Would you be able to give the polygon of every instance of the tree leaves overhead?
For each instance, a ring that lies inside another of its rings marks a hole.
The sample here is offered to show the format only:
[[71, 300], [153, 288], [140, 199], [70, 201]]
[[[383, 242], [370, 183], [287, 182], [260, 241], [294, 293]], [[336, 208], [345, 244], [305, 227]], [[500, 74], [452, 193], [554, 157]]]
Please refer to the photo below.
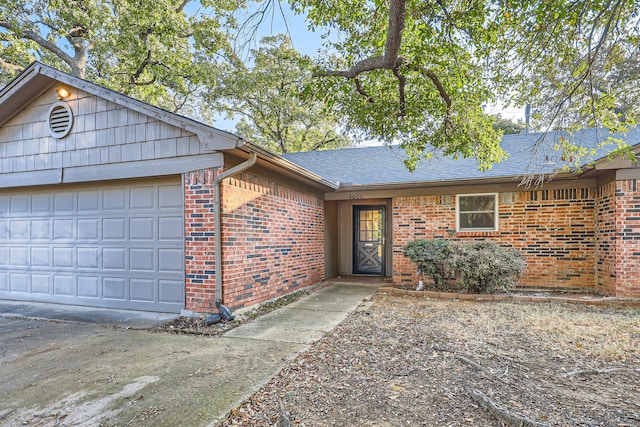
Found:
[[258, 48], [251, 50], [246, 65], [238, 60], [222, 73], [215, 89], [206, 96], [217, 109], [231, 118], [239, 116], [240, 120], [236, 127], [236, 133], [276, 153], [307, 151], [344, 147], [350, 145], [350, 139], [339, 132], [339, 122], [330, 108], [313, 96], [311, 83], [310, 60], [293, 49], [289, 39], [283, 35], [265, 37]]
[[196, 98], [198, 89], [215, 79], [219, 57], [230, 52], [228, 36], [222, 26], [233, 21], [230, 13], [243, 1], [201, 2], [158, 0], [151, 2], [135, 0], [37, 0], [28, 2], [0, 0], [0, 44], [3, 48], [0, 58], [0, 82], [6, 82], [33, 60], [38, 60], [129, 95], [176, 112]]
[[321, 62], [316, 72], [329, 102], [347, 117], [351, 126], [364, 130], [371, 137], [380, 137], [389, 142], [398, 142], [411, 154], [406, 166], [412, 169], [430, 145], [444, 153], [477, 158], [480, 168], [487, 168], [505, 156], [498, 144], [500, 133], [492, 129], [492, 120], [483, 113], [482, 106], [498, 99], [520, 106], [534, 104], [534, 123], [540, 130], [581, 128], [599, 126], [622, 132], [635, 124], [638, 114], [636, 73], [628, 73], [630, 69], [638, 70], [638, 16], [640, 6], [633, 0], [540, 1], [378, 0], [297, 0], [292, 2], [299, 12], [307, 12], [311, 26], [328, 26], [340, 34], [331, 45], [342, 56]]
[[[518, 93], [514, 98], [518, 103], [531, 102], [537, 111], [538, 127], [545, 128], [605, 127], [614, 131], [623, 131], [636, 123], [639, 109], [630, 109], [629, 89], [638, 94], [637, 83], [638, 74], [622, 76], [621, 69], [630, 70], [637, 69], [639, 48], [638, 37], [639, 33], [638, 20], [640, 5], [634, 1], [593, 0], [578, 2], [537, 2], [531, 1], [515, 3], [515, 8], [509, 4], [505, 9], [504, 25], [512, 28], [501, 40], [505, 47], [498, 52], [504, 55], [500, 66], [512, 68], [517, 78], [513, 80]], [[617, 114], [625, 108], [628, 114]]]

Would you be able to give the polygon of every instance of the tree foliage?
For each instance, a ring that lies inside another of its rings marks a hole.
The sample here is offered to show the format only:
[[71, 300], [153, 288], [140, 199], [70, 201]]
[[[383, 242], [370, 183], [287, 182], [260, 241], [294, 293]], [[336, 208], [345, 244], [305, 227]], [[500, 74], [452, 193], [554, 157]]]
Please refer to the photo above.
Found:
[[187, 0], [157, 0], [149, 2], [134, 0], [36, 0], [30, 1], [0, 0], [0, 83], [5, 83], [33, 60], [38, 60], [128, 95], [174, 111], [179, 111], [199, 98], [198, 90], [211, 84], [217, 74], [219, 58], [228, 54], [231, 50], [227, 32], [222, 24], [233, 24], [231, 13], [243, 0], [235, 0], [191, 2]]
[[236, 126], [236, 133], [274, 152], [283, 153], [344, 147], [351, 144], [350, 139], [339, 131], [336, 115], [325, 105], [307, 91], [311, 78], [309, 58], [301, 55], [293, 48], [288, 37], [281, 35], [264, 38], [258, 48], [251, 50], [246, 65], [238, 60], [221, 73], [215, 89], [207, 94], [211, 104], [231, 118], [241, 116]]
[[637, 81], [639, 38], [639, 3], [632, 0], [533, 1], [476, 0], [472, 1], [446, 0], [293, 0], [298, 12], [306, 12], [312, 27], [326, 26], [341, 35], [329, 44], [341, 55], [321, 61], [316, 72], [327, 101], [347, 117], [351, 126], [362, 129], [372, 138], [380, 137], [388, 142], [400, 142], [410, 156], [406, 165], [412, 169], [430, 145], [445, 154], [477, 158], [480, 168], [487, 168], [505, 156], [499, 145], [501, 133], [493, 129], [491, 120], [482, 110], [482, 106], [499, 98], [515, 105], [533, 104], [536, 112], [534, 119], [537, 128], [574, 130], [579, 127], [602, 127], [615, 131], [624, 131], [635, 124], [639, 112]]
[[514, 121], [508, 118], [504, 118], [499, 114], [490, 115], [494, 120], [492, 127], [497, 130], [500, 131], [504, 134], [520, 134], [524, 132], [526, 128], [526, 124], [521, 121]]

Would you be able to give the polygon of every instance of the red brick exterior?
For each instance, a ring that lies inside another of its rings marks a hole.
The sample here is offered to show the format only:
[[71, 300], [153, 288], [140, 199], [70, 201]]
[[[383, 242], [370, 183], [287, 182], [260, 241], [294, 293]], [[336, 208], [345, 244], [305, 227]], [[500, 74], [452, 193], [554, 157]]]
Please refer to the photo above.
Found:
[[599, 292], [608, 295], [615, 295], [616, 277], [615, 271], [616, 267], [616, 183], [615, 181], [598, 188], [598, 193], [596, 196], [596, 239], [597, 243], [596, 252], [596, 285]]
[[[622, 297], [640, 297], [640, 193], [635, 180], [611, 182], [596, 189], [583, 188], [525, 191], [499, 194], [499, 230], [494, 232], [455, 232], [456, 195], [395, 197], [392, 202], [393, 278], [395, 283], [417, 283], [416, 267], [403, 255], [403, 245], [414, 239], [442, 238], [463, 241], [492, 240], [503, 246], [519, 249], [525, 255], [528, 265], [519, 286], [592, 289], [604, 294]], [[324, 206], [321, 198], [254, 175], [248, 171], [222, 181], [223, 303], [233, 310], [269, 300], [324, 280]], [[213, 179], [216, 171], [210, 169], [185, 174], [185, 249], [186, 309], [198, 312], [215, 312], [214, 194]]]
[[208, 169], [184, 174], [184, 201], [185, 211], [184, 215], [185, 229], [185, 278], [186, 294], [185, 309], [200, 312], [215, 312], [215, 267], [214, 232], [214, 170]]
[[[248, 173], [241, 173], [221, 182], [222, 216], [223, 278], [223, 303], [232, 310], [263, 302], [314, 284], [324, 279], [324, 211], [322, 199]], [[186, 309], [198, 312], [215, 312], [215, 264], [214, 239], [213, 170], [195, 172], [185, 175], [185, 245]]]
[[597, 288], [607, 295], [640, 298], [640, 193], [637, 180], [625, 180], [614, 182], [599, 188], [598, 203], [597, 230], [598, 234], [597, 267]]
[[491, 240], [503, 246], [517, 248], [525, 255], [528, 265], [519, 286], [578, 288], [595, 288], [595, 204], [591, 189], [564, 189], [560, 190], [542, 190], [499, 194], [499, 230], [495, 232], [455, 232], [455, 196], [426, 196], [393, 198], [394, 282], [417, 283], [416, 267], [403, 255], [403, 246], [413, 239], [443, 238], [462, 241]]

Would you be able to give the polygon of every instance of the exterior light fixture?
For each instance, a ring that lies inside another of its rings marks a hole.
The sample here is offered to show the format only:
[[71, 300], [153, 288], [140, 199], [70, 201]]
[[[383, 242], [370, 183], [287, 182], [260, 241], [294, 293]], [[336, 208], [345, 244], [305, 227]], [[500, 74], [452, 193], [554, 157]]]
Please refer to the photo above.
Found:
[[70, 95], [69, 91], [65, 88], [61, 87], [56, 90], [57, 94], [57, 98], [60, 100], [62, 100]]

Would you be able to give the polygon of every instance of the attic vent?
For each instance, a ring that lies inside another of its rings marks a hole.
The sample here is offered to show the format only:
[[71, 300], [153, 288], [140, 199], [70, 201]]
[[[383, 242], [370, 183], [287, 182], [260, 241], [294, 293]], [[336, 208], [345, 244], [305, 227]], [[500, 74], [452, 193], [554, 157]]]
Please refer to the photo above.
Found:
[[72, 127], [73, 121], [73, 117], [71, 109], [66, 103], [60, 102], [56, 102], [49, 110], [48, 118], [49, 132], [55, 138], [62, 138], [68, 135]]

